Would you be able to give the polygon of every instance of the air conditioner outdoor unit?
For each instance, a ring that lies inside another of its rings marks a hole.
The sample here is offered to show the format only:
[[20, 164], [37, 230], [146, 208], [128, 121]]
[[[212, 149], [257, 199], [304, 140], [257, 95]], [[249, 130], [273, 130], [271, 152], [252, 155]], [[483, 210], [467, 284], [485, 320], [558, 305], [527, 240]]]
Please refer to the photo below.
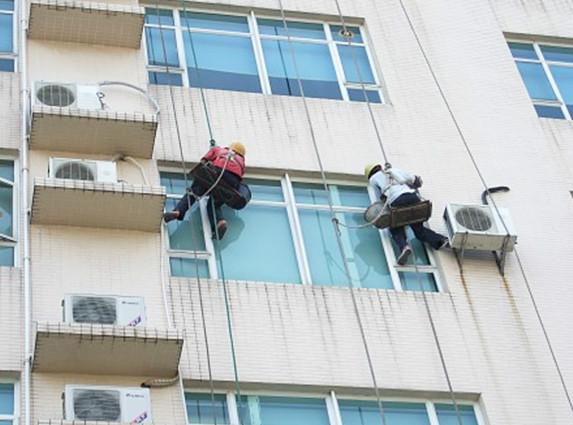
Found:
[[464, 248], [471, 250], [498, 251], [504, 249], [505, 243], [505, 251], [512, 251], [517, 241], [517, 235], [515, 230], [508, 210], [504, 208], [498, 208], [499, 214], [493, 206], [487, 205], [448, 204], [444, 213], [444, 217], [447, 225], [451, 246], [458, 249]]
[[136, 327], [139, 326], [145, 326], [146, 318], [144, 301], [142, 297], [107, 296], [85, 295], [67, 295], [64, 299], [64, 322], [69, 323], [82, 323], [99, 324]]
[[117, 183], [117, 174], [116, 163], [111, 161], [83, 160], [79, 159], [59, 158], [50, 158], [49, 177], [56, 178], [92, 181]]
[[34, 96], [33, 101], [34, 105], [54, 107], [61, 107], [81, 109], [99, 110], [102, 109], [98, 96], [100, 89], [97, 85], [84, 85], [64, 83], [37, 81], [34, 86]]
[[71, 421], [90, 421], [117, 422], [135, 424], [148, 424], [152, 422], [150, 406], [150, 389], [140, 388], [107, 387], [91, 386], [66, 385], [64, 399], [65, 419]]

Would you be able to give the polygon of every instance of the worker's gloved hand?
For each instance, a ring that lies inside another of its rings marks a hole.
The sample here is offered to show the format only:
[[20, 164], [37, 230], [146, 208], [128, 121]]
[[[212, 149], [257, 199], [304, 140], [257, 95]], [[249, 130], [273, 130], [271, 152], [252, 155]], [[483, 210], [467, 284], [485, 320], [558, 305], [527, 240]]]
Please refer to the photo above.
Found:
[[423, 181], [421, 177], [416, 175], [414, 179], [413, 183], [409, 184], [412, 189], [418, 189], [423, 186]]

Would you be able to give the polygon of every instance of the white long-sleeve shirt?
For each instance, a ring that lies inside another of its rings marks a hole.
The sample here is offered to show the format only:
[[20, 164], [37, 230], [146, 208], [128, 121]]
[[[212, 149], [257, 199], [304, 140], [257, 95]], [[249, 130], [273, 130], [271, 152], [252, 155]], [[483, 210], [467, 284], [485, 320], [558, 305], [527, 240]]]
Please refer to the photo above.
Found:
[[415, 176], [403, 170], [396, 168], [392, 168], [386, 172], [382, 171], [378, 171], [369, 178], [369, 183], [374, 189], [378, 198], [382, 195], [387, 197], [389, 206], [393, 202], [400, 196], [405, 193], [414, 193], [417, 191], [407, 185], [414, 183]]

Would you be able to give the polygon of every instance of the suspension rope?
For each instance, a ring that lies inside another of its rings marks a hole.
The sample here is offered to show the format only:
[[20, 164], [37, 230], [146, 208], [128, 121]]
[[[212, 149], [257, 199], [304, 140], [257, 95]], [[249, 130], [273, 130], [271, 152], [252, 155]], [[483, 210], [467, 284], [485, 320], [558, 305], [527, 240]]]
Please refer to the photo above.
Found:
[[335, 233], [338, 247], [343, 261], [344, 271], [347, 279], [355, 316], [357, 321], [361, 337], [376, 398], [383, 425], [387, 425], [379, 387], [365, 331], [354, 290], [350, 271], [346, 260], [346, 256], [339, 228], [336, 224], [337, 220], [333, 205], [332, 193], [329, 189], [325, 171], [319, 149], [316, 136], [303, 86], [291, 37], [282, 0], [278, 0], [282, 22], [287, 38], [298, 86], [301, 96], [315, 154], [320, 171], [323, 186], [328, 196], [328, 202], [329, 210]]
[[[220, 272], [220, 278], [222, 283], [226, 317], [227, 327], [230, 343], [234, 377], [236, 391], [240, 405], [242, 402], [237, 357], [235, 348], [233, 326], [232, 315], [229, 298], [227, 281], [225, 277], [222, 251], [219, 246], [219, 231], [216, 224], [216, 217], [213, 217], [214, 228], [216, 238], [215, 251]], [[197, 73], [197, 79], [207, 123], [210, 139], [210, 145], [214, 146], [215, 142], [205, 93], [201, 83], [200, 71], [194, 42], [189, 22], [190, 20], [184, 0], [180, 0], [185, 18], [186, 26], [189, 43], [193, 57], [194, 66]], [[225, 163], [219, 176], [207, 193], [214, 189], [222, 178], [231, 155], [229, 154], [226, 159]], [[208, 202], [211, 202], [213, 213], [215, 213], [215, 203], [212, 196]]]
[[[163, 27], [158, 5], [156, 2], [156, 15], [159, 25], [160, 39], [166, 68], [171, 104], [173, 111], [181, 165], [184, 177], [185, 187], [189, 189], [189, 181], [187, 171], [181, 134], [179, 126], [177, 109], [175, 103], [173, 91], [170, 78], [170, 67], [167, 55], [167, 51], [163, 31]], [[199, 294], [199, 300], [201, 319], [203, 331], [203, 338], [205, 346], [210, 393], [211, 402], [214, 407], [215, 404], [215, 393], [210, 351], [210, 344], [206, 326], [206, 320], [202, 292], [202, 285], [199, 268], [198, 254], [194, 249], [195, 271]], [[189, 213], [191, 213], [191, 197], [189, 192], [186, 188], [187, 197], [187, 201]], [[213, 409], [213, 417], [214, 425], [217, 425], [217, 419], [215, 409]], [[170, 273], [170, 287], [172, 287], [171, 278]], [[181, 378], [181, 385], [183, 388], [182, 376]], [[190, 235], [194, 238], [194, 232]], [[182, 316], [185, 317], [184, 311]]]
[[[399, 0], [400, 5], [408, 23], [410, 29], [414, 37], [434, 82], [445, 105], [462, 142], [476, 172], [487, 194], [490, 194], [489, 187], [467, 140], [439, 81], [416, 29], [403, 1]], [[534, 308], [537, 319], [543, 332], [544, 337], [560, 380], [561, 385], [571, 411], [573, 414], [573, 401], [571, 396], [550, 338], [545, 325], [526, 272], [516, 247], [514, 249], [519, 269], [526, 286], [527, 292]], [[492, 204], [506, 231], [506, 237], [510, 237], [510, 232], [506, 223], [501, 214], [494, 198], [490, 196]]]
[[[428, 316], [433, 337], [439, 356], [442, 368], [448, 388], [449, 394], [455, 410], [457, 419], [459, 425], [463, 425], [463, 422], [447, 365], [443, 349], [437, 332], [437, 328], [428, 302], [427, 295], [424, 290], [418, 265], [417, 257], [413, 249], [412, 250], [418, 286], [419, 290], [422, 294], [423, 299], [427, 315]], [[347, 39], [347, 44], [349, 48], [362, 91], [367, 104], [370, 117], [377, 136], [377, 140], [386, 164], [389, 162], [377, 124], [375, 119], [362, 74], [355, 50], [352, 43], [352, 32], [349, 30], [341, 8], [339, 0], [334, 0], [336, 5], [342, 27], [342, 36]], [[387, 200], [377, 217], [373, 221], [375, 222], [384, 212], [384, 210], [388, 204]], [[335, 224], [340, 233], [339, 226], [344, 225], [340, 221], [336, 219]], [[355, 227], [360, 228], [367, 227], [370, 223], [366, 223]]]
[[211, 121], [204, 88], [202, 87], [201, 80], [200, 70], [198, 64], [198, 60], [189, 22], [190, 21], [190, 17], [187, 11], [186, 4], [185, 0], [181, 0], [181, 4], [183, 8], [184, 19], [186, 23], [187, 32], [195, 69], [197, 73], [197, 85], [199, 89], [201, 99], [205, 117], [210, 140], [209, 142], [211, 146], [215, 146], [215, 141], [213, 133]]
[[388, 157], [383, 143], [381, 133], [378, 127], [366, 88], [355, 50], [352, 43], [352, 32], [348, 28], [340, 5], [339, 0], [334, 0], [335, 2], [343, 30], [341, 36], [347, 39], [347, 44], [351, 53], [352, 59], [359, 79], [359, 83], [365, 100], [366, 102], [370, 118], [375, 131], [378, 144], [385, 162], [385, 163], [389, 163]]

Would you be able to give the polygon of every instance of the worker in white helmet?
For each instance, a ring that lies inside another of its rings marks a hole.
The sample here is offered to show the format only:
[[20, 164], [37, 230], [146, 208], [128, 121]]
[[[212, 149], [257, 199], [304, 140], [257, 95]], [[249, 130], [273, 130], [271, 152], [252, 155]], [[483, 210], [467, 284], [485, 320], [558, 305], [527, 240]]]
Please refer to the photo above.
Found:
[[[394, 167], [387, 163], [383, 166], [379, 164], [370, 164], [365, 167], [365, 175], [369, 183], [374, 189], [378, 197], [390, 207], [398, 207], [416, 204], [421, 201], [418, 191], [422, 184], [422, 178]], [[448, 246], [449, 242], [448, 238], [424, 226], [423, 223], [415, 223], [410, 225], [417, 239], [428, 244], [433, 248], [437, 250]], [[405, 265], [412, 252], [412, 248], [408, 242], [405, 231], [405, 226], [389, 229], [392, 237], [399, 249], [400, 253], [397, 258], [398, 265]]]

